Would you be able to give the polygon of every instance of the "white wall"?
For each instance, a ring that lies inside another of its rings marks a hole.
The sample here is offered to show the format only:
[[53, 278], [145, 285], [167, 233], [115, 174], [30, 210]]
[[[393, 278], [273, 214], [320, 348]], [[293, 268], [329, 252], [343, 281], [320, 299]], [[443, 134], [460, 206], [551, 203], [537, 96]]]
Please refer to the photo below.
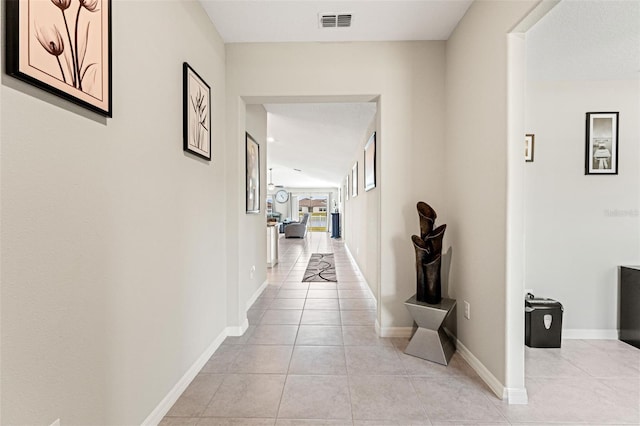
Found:
[[[375, 130], [377, 121], [375, 116], [367, 130], [363, 135], [351, 164], [358, 163], [358, 197], [351, 196], [351, 184], [349, 185], [350, 197], [345, 202], [344, 233], [343, 237], [348, 248], [366, 279], [374, 295], [378, 298], [378, 271], [380, 263], [378, 240], [380, 231], [379, 216], [380, 207], [379, 202], [380, 186], [365, 192], [364, 185], [364, 147]], [[379, 148], [381, 143], [379, 136], [376, 144]], [[378, 183], [380, 179], [379, 165], [377, 177]], [[380, 163], [380, 155], [377, 155], [376, 162]], [[351, 168], [347, 172], [351, 178]]]
[[[113, 2], [113, 119], [103, 119], [3, 74], [1, 91], [2, 111], [1, 163], [2, 349], [2, 424], [50, 424], [59, 417], [62, 424], [140, 424], [226, 326], [226, 265], [224, 213], [225, 197], [225, 47], [199, 3], [188, 1]], [[213, 87], [213, 160], [209, 163], [182, 152], [182, 64], [185, 60]]]
[[[379, 278], [382, 328], [411, 326], [412, 320], [402, 303], [415, 292], [414, 255], [410, 236], [418, 231], [418, 220], [415, 205], [418, 200], [429, 201], [445, 218], [443, 178], [444, 170], [444, 42], [377, 42], [373, 43], [287, 43], [231, 44], [227, 46], [227, 126], [229, 151], [238, 145], [239, 123], [244, 123], [243, 97], [258, 102], [272, 102], [279, 97], [287, 97], [287, 103], [294, 98], [322, 96], [331, 101], [353, 99], [353, 95], [360, 95], [358, 101], [370, 101], [380, 95], [380, 121], [376, 130], [382, 142], [380, 172], [381, 222], [380, 239], [381, 268]], [[240, 182], [242, 163], [236, 154], [231, 154], [228, 161], [230, 182]], [[238, 230], [240, 238], [249, 238], [236, 223], [228, 222], [231, 232]], [[237, 212], [239, 204], [231, 202], [228, 216], [232, 218]], [[236, 249], [231, 242], [229, 249], [232, 254]]]
[[471, 320], [465, 320], [461, 306], [457, 311], [457, 324], [458, 338], [473, 355], [485, 366], [496, 381], [503, 385], [507, 383], [506, 350], [506, 306], [507, 284], [506, 280], [507, 178], [507, 35], [537, 2], [531, 1], [506, 2], [502, 1], [479, 1], [473, 3], [446, 44], [446, 145], [444, 186], [447, 196], [447, 231], [446, 240], [452, 248], [452, 260], [449, 281], [449, 293], [461, 305], [465, 300], [471, 303]]
[[[538, 296], [555, 298], [564, 304], [564, 336], [569, 337], [602, 337], [617, 338], [618, 265], [637, 264], [640, 260], [640, 108], [640, 80], [614, 81], [527, 81], [526, 133], [535, 133], [535, 162], [525, 164], [526, 286]], [[617, 176], [584, 175], [585, 137], [585, 112], [619, 111], [619, 172]]]

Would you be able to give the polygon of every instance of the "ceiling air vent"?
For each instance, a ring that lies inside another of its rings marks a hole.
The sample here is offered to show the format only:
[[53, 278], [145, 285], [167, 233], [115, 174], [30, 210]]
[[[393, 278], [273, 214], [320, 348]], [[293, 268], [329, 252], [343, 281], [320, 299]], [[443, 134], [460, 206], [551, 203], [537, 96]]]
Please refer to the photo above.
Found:
[[346, 28], [351, 27], [352, 14], [320, 14], [319, 17], [320, 17], [319, 22], [320, 28]]
[[350, 14], [341, 14], [337, 16], [337, 27], [341, 28], [346, 27], [350, 27], [351, 25], [352, 15]]

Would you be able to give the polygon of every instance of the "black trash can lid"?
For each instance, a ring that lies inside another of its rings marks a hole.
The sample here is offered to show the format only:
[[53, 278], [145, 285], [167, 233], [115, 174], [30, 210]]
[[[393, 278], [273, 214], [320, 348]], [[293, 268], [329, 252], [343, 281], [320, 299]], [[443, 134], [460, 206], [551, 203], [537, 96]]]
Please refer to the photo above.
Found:
[[557, 301], [552, 299], [538, 298], [532, 299], [525, 299], [525, 306], [530, 308], [541, 309], [552, 309], [563, 308], [561, 303]]

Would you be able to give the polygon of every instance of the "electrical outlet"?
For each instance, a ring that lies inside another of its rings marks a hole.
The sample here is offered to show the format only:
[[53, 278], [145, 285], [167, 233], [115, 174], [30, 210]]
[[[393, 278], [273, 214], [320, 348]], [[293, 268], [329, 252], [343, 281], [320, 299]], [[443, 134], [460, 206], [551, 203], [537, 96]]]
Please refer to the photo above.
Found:
[[470, 320], [470, 303], [466, 301], [464, 301], [464, 317], [468, 320]]

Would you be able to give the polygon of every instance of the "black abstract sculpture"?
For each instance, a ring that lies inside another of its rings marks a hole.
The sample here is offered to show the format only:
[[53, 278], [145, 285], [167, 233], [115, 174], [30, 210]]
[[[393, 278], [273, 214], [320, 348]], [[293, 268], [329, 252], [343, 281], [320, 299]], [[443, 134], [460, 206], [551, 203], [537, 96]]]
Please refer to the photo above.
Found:
[[414, 246], [416, 257], [417, 286], [416, 299], [421, 302], [432, 304], [439, 304], [442, 298], [441, 293], [441, 261], [442, 243], [444, 235], [446, 229], [446, 225], [442, 225], [434, 229], [435, 221], [437, 216], [435, 210], [430, 206], [423, 202], [418, 202], [417, 207], [420, 223], [420, 236], [412, 235], [412, 241]]

